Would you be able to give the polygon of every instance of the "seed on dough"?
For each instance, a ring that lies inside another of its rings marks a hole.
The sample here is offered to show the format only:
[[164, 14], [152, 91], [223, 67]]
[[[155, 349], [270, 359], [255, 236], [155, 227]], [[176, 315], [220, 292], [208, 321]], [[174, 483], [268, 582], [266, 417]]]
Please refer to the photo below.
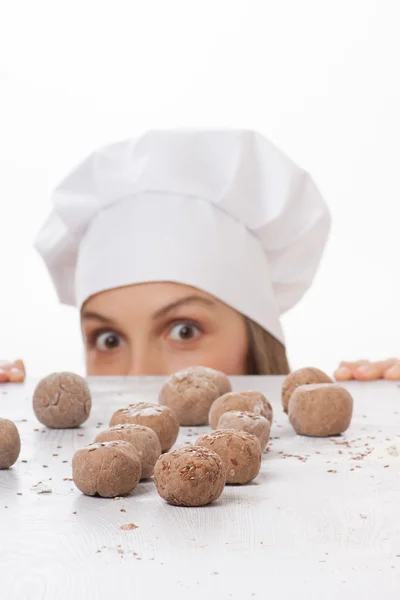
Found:
[[221, 494], [225, 485], [226, 477], [226, 469], [219, 455], [209, 449], [191, 446], [182, 448], [161, 456], [156, 463], [154, 471], [154, 479], [159, 495], [169, 503], [178, 506], [203, 506], [214, 502]]
[[265, 449], [269, 440], [271, 426], [269, 421], [261, 415], [246, 411], [238, 411], [236, 410], [223, 413], [218, 422], [217, 429], [234, 429], [240, 431], [245, 431], [254, 435], [257, 437], [260, 443], [262, 451]]
[[260, 444], [257, 437], [247, 432], [230, 429], [222, 430], [222, 429], [201, 436], [196, 440], [195, 447], [199, 446], [211, 449], [220, 456], [227, 470], [226, 484], [245, 484], [249, 482], [257, 476], [260, 470], [262, 453]]

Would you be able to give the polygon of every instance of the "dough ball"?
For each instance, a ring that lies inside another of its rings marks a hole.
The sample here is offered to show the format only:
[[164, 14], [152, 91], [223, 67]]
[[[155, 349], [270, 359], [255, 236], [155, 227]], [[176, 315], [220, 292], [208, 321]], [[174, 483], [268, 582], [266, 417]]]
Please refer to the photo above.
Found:
[[101, 432], [95, 437], [95, 442], [99, 442], [121, 440], [131, 443], [134, 447], [141, 461], [141, 479], [145, 479], [151, 477], [153, 473], [155, 464], [161, 453], [161, 446], [157, 435], [154, 430], [146, 426], [129, 423], [116, 425]]
[[69, 428], [76, 428], [86, 421], [89, 416], [91, 408], [91, 395], [87, 384], [83, 378], [76, 374], [67, 372], [60, 372], [51, 374], [41, 380], [38, 384], [34, 392], [33, 399], [33, 410], [38, 420], [43, 424], [50, 428], [60, 429]]
[[289, 419], [296, 433], [308, 436], [323, 437], [336, 435], [345, 431], [349, 426], [351, 421], [353, 405], [353, 399], [349, 392], [344, 388], [336, 384], [310, 384], [300, 386], [296, 388], [291, 397], [289, 404]]
[[249, 392], [228, 393], [214, 401], [211, 407], [209, 414], [209, 422], [212, 428], [216, 429], [220, 418], [223, 413], [236, 410], [242, 411], [253, 412], [265, 417], [272, 424], [273, 413], [271, 405], [266, 398], [261, 392], [253, 391], [247, 391]]
[[251, 408], [250, 411], [265, 417], [269, 422], [272, 426], [273, 415], [273, 411], [272, 407], [270, 403], [265, 396], [265, 395], [258, 391], [246, 391], [240, 393], [250, 399], [250, 404], [255, 408]]
[[162, 452], [167, 452], [175, 443], [179, 433], [179, 423], [171, 409], [166, 406], [161, 406], [157, 404], [142, 402], [130, 405], [126, 408], [117, 410], [112, 416], [110, 422], [110, 427], [119, 424], [130, 423], [147, 426], [155, 431], [160, 442]]
[[212, 404], [220, 395], [216, 382], [193, 369], [188, 369], [185, 371], [172, 375], [163, 386], [160, 392], [159, 399], [160, 404], [167, 406], [171, 409], [177, 418], [180, 425], [194, 426], [207, 424], [209, 411]]
[[221, 458], [226, 468], [227, 475], [226, 480], [226, 484], [246, 484], [256, 477], [260, 470], [262, 453], [260, 443], [257, 437], [247, 432], [230, 429], [218, 430], [209, 434], [204, 434], [197, 439], [195, 445], [205, 447], [217, 453]]
[[159, 495], [169, 503], [178, 506], [202, 506], [212, 503], [221, 495], [226, 481], [226, 469], [219, 455], [209, 449], [191, 446], [179, 449], [161, 456], [156, 463], [154, 471], [154, 479]]
[[284, 412], [287, 413], [291, 395], [297, 387], [301, 385], [323, 383], [333, 383], [333, 381], [327, 374], [320, 370], [315, 368], [310, 367], [308, 368], [303, 368], [290, 373], [283, 382], [282, 391], [282, 403]]
[[21, 446], [19, 433], [15, 424], [11, 420], [0, 418], [0, 469], [7, 469], [13, 465], [17, 461], [20, 451]]
[[222, 372], [208, 367], [200, 366], [193, 366], [185, 369], [175, 374], [179, 376], [185, 377], [188, 375], [197, 375], [207, 379], [211, 382], [217, 387], [218, 391], [218, 396], [221, 396], [227, 393], [232, 391], [232, 386], [230, 381], [228, 377]]
[[82, 493], [92, 496], [97, 494], [102, 497], [113, 497], [127, 495], [135, 488], [141, 476], [141, 463], [138, 455], [132, 444], [119, 440], [91, 444], [75, 452], [72, 463], [72, 471], [74, 483]]
[[228, 411], [230, 412], [223, 413], [218, 422], [217, 430], [226, 429], [232, 429], [249, 433], [256, 436], [259, 440], [262, 452], [266, 448], [270, 435], [270, 430], [271, 426], [269, 421], [264, 417], [248, 411]]

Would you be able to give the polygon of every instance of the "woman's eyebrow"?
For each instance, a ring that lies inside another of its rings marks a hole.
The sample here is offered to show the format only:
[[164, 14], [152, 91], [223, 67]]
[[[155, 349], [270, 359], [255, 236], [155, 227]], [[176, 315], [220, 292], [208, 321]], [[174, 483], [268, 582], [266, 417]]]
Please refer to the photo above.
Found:
[[167, 314], [180, 307], [184, 305], [193, 304], [202, 304], [208, 307], [216, 308], [216, 304], [211, 300], [201, 296], [193, 295], [181, 299], [167, 305], [156, 312], [152, 314], [152, 319], [156, 320], [166, 316]]
[[95, 312], [87, 311], [83, 311], [81, 316], [81, 320], [97, 320], [102, 322], [105, 323], [116, 326], [116, 325], [115, 321], [100, 314]]

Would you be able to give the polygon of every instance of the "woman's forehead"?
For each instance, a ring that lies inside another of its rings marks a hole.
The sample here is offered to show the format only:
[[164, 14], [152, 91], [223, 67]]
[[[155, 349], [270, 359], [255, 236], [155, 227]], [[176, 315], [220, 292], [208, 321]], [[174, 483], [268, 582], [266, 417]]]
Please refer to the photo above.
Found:
[[134, 305], [138, 311], [142, 310], [148, 313], [156, 312], [171, 304], [177, 303], [194, 304], [200, 304], [206, 307], [216, 306], [222, 303], [212, 296], [203, 291], [193, 287], [178, 283], [170, 282], [148, 282], [121, 287], [108, 290], [101, 292], [89, 298], [82, 307], [82, 316], [88, 311], [96, 311], [107, 310], [107, 312], [114, 310], [120, 311], [126, 309], [131, 311]]

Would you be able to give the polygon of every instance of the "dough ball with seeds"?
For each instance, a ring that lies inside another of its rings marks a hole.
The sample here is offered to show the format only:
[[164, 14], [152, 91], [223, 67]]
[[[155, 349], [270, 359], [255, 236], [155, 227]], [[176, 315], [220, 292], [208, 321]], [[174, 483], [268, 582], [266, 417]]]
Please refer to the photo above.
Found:
[[224, 413], [235, 410], [253, 412], [265, 417], [272, 424], [273, 413], [272, 406], [263, 394], [257, 391], [248, 391], [246, 392], [234, 392], [228, 393], [215, 400], [211, 407], [209, 414], [209, 422], [212, 428], [216, 429], [220, 418]]
[[72, 472], [74, 483], [82, 493], [91, 496], [98, 495], [104, 497], [112, 497], [128, 495], [136, 486], [141, 477], [141, 464], [140, 459], [132, 444], [119, 440], [91, 444], [76, 451], [73, 457], [72, 466]]
[[127, 423], [149, 426], [157, 434], [161, 447], [162, 452], [168, 451], [176, 441], [179, 433], [179, 424], [176, 417], [169, 407], [156, 404], [143, 402], [130, 405], [126, 408], [117, 410], [112, 416], [110, 422], [110, 426]]
[[160, 404], [167, 406], [171, 409], [176, 416], [180, 425], [193, 426], [208, 424], [208, 416], [211, 405], [220, 395], [219, 389], [217, 386], [217, 381], [205, 376], [192, 368], [173, 375], [168, 379], [161, 389], [159, 397]]
[[248, 411], [228, 411], [230, 412], [223, 413], [218, 422], [217, 430], [224, 429], [232, 429], [253, 434], [257, 437], [260, 443], [262, 452], [266, 448], [270, 435], [270, 430], [271, 426], [269, 421], [264, 417]]
[[226, 469], [219, 455], [209, 449], [191, 446], [179, 449], [161, 456], [156, 463], [154, 471], [154, 479], [159, 495], [169, 503], [178, 506], [203, 506], [214, 502], [222, 493], [226, 479]]
[[310, 384], [297, 387], [290, 398], [289, 407], [289, 420], [296, 433], [307, 436], [323, 437], [336, 435], [345, 431], [349, 426], [351, 421], [353, 406], [353, 400], [351, 395], [345, 388], [335, 384]]
[[76, 428], [86, 421], [89, 416], [91, 408], [91, 396], [90, 391], [86, 382], [83, 378], [76, 374], [67, 372], [60, 372], [51, 374], [41, 380], [36, 387], [33, 397], [33, 409], [38, 420], [43, 424], [50, 428], [60, 429], [69, 428]]
[[0, 469], [7, 469], [13, 465], [17, 461], [20, 451], [21, 446], [19, 433], [15, 424], [11, 420], [0, 418]]
[[102, 442], [107, 441], [122, 440], [132, 444], [136, 451], [141, 461], [141, 479], [145, 479], [151, 477], [153, 473], [155, 464], [161, 453], [161, 446], [157, 435], [154, 430], [146, 426], [129, 423], [116, 425], [101, 432], [95, 437], [95, 442]]
[[289, 402], [292, 394], [297, 387], [301, 385], [324, 383], [333, 383], [332, 379], [324, 372], [315, 368], [309, 367], [307, 368], [302, 368], [292, 372], [284, 380], [282, 388], [282, 404], [285, 413], [288, 413]]
[[226, 468], [227, 475], [226, 480], [226, 484], [245, 484], [251, 481], [258, 475], [261, 464], [261, 455], [262, 455], [260, 443], [257, 437], [247, 432], [230, 429], [218, 430], [211, 433], [200, 436], [196, 441], [195, 446], [205, 447], [219, 454]]
[[217, 387], [218, 391], [218, 396], [221, 396], [227, 393], [232, 391], [232, 386], [230, 381], [227, 375], [222, 372], [208, 367], [200, 366], [191, 366], [177, 373], [176, 372], [176, 376], [183, 377], [190, 375], [194, 376], [194, 375], [202, 377], [210, 381]]

